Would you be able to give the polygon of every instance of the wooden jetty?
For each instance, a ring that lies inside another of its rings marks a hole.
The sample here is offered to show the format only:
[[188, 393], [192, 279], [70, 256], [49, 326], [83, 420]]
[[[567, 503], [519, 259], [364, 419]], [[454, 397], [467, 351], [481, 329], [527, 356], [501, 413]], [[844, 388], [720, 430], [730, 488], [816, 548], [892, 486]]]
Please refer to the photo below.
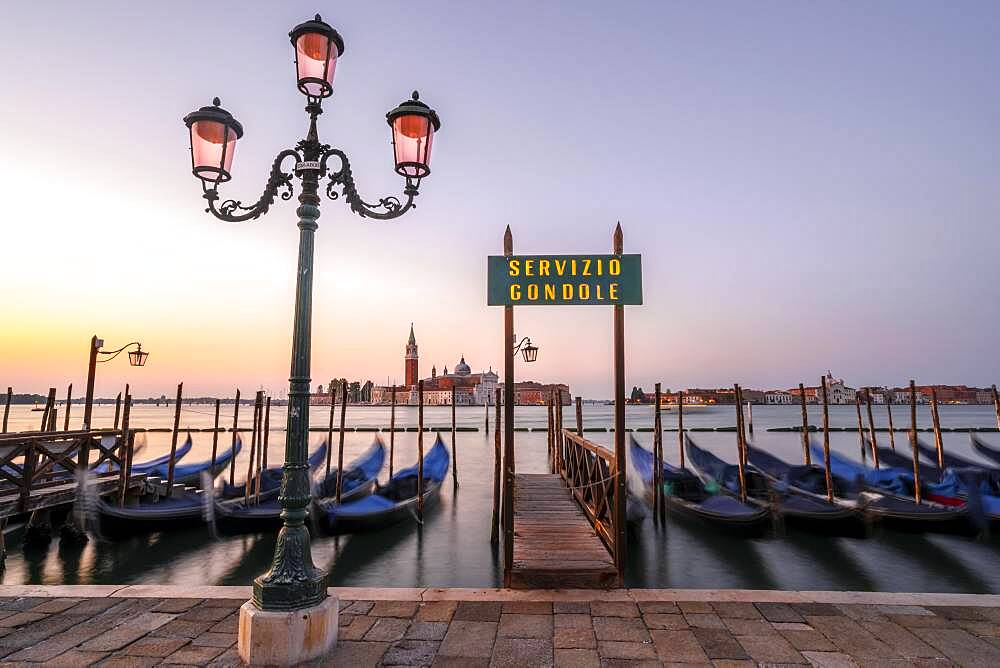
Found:
[[514, 490], [514, 525], [513, 562], [510, 574], [510, 587], [517, 588], [612, 588], [618, 583], [618, 573], [611, 555], [559, 474], [516, 474]]

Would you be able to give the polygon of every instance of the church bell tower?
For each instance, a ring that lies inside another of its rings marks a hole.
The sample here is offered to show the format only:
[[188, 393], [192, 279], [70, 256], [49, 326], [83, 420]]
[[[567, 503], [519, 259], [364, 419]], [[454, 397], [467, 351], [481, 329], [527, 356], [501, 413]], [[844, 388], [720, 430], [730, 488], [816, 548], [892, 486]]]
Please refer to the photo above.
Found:
[[418, 366], [418, 350], [413, 328], [412, 322], [405, 354], [405, 386], [411, 386], [416, 385], [419, 379]]

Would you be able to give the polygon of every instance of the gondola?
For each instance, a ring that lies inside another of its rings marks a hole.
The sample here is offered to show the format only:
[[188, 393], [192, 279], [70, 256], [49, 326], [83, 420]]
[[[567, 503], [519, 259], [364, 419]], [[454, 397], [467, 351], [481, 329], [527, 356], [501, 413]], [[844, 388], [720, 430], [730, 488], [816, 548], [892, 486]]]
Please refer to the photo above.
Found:
[[[157, 477], [166, 478], [168, 474], [168, 468], [171, 457], [169, 452], [161, 456], [144, 462], [137, 463], [133, 463], [130, 471], [134, 474], [144, 474], [150, 477]], [[193, 445], [191, 434], [188, 433], [184, 442], [176, 449], [174, 459], [176, 472], [176, 464], [185, 456], [189, 453]]]
[[[214, 501], [211, 491], [205, 491], [191, 486], [175, 487], [168, 498], [152, 491], [135, 498], [127, 499], [125, 505], [119, 507], [114, 500], [99, 498], [95, 501], [102, 532], [114, 535], [164, 530], [201, 524], [209, 513], [214, 510]], [[308, 459], [311, 467], [317, 466], [325, 459], [325, 444]], [[277, 488], [273, 495], [277, 496]]]
[[[353, 502], [338, 504], [328, 501], [317, 504], [318, 520], [326, 531], [336, 534], [373, 531], [399, 522], [416, 514], [418, 467], [414, 465], [395, 474], [385, 486], [379, 487], [375, 493]], [[438, 498], [441, 485], [449, 469], [450, 457], [439, 433], [434, 444], [423, 459], [423, 503], [425, 509]]]
[[[267, 467], [261, 474], [261, 492], [259, 497], [261, 501], [277, 498], [283, 473], [283, 467]], [[246, 483], [242, 482], [231, 485], [226, 481], [217, 495], [222, 499], [229, 499], [246, 498]], [[311, 454], [308, 459], [308, 465], [311, 472], [316, 471], [325, 461], [328, 443], [324, 440], [316, 451]]]
[[[703, 523], [730, 534], [752, 537], [763, 535], [770, 524], [770, 516], [767, 510], [755, 505], [745, 504], [732, 497], [709, 492], [699, 478], [686, 468], [676, 467], [664, 461], [663, 466], [664, 493], [665, 504], [671, 513], [683, 518]], [[641, 446], [634, 438], [630, 436], [630, 450], [633, 466], [643, 484], [646, 498], [651, 501], [654, 492], [653, 477], [655, 463], [653, 454]]]
[[203, 473], [209, 473], [209, 481], [213, 481], [217, 476], [228, 467], [230, 460], [239, 454], [242, 447], [242, 440], [238, 435], [235, 444], [222, 453], [216, 456], [214, 467], [211, 458], [199, 462], [180, 464], [175, 463], [174, 476], [175, 483], [199, 487], [202, 485]]
[[[912, 474], [908, 477], [898, 469], [872, 470], [838, 453], [830, 451], [831, 473], [837, 486], [859, 490], [859, 502], [863, 502], [865, 515], [872, 521], [896, 530], [908, 532], [932, 532], [969, 534], [974, 533], [965, 505], [951, 506], [929, 501], [918, 503], [914, 500]], [[823, 451], [817, 444], [811, 444], [812, 457], [820, 461], [824, 459]]]
[[[253, 496], [248, 505], [243, 497], [215, 502], [215, 520], [219, 529], [226, 533], [252, 532], [279, 527], [282, 523], [280, 515], [282, 509], [276, 495], [267, 500], [255, 501]], [[376, 484], [377, 477], [383, 466], [385, 459], [385, 447], [381, 439], [377, 438], [375, 442], [361, 455], [345, 468], [342, 483], [341, 503], [347, 503], [364, 497], [371, 493]], [[336, 472], [334, 471], [314, 488], [314, 499], [322, 500], [320, 494], [336, 497]]]
[[981, 455], [1000, 465], [1000, 450], [997, 449], [988, 445], [976, 434], [970, 432], [970, 438], [973, 448]]
[[[748, 502], [766, 509], [776, 514], [785, 525], [804, 531], [829, 535], [857, 535], [863, 532], [864, 527], [856, 508], [846, 504], [832, 503], [815, 495], [801, 493], [784, 485], [773, 484], [768, 476], [754, 466], [745, 466], [744, 477]], [[718, 486], [724, 493], [734, 496], [739, 494], [739, 467], [726, 462], [712, 453], [697, 446], [691, 439], [687, 439], [685, 449], [693, 470], [706, 485]], [[755, 449], [748, 445], [748, 453]]]

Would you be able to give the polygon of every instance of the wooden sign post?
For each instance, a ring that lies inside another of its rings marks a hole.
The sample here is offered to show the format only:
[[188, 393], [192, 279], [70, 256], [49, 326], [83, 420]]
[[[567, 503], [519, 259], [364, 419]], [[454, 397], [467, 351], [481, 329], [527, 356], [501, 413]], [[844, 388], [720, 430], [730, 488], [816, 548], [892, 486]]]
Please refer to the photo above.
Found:
[[[613, 511], [615, 536], [614, 559], [619, 574], [623, 574], [626, 557], [626, 491], [625, 385], [624, 306], [642, 304], [641, 255], [623, 253], [623, 233], [619, 223], [613, 233], [612, 255], [548, 255], [514, 256], [511, 228], [505, 230], [502, 255], [488, 257], [488, 305], [504, 306], [504, 392], [503, 509], [505, 586], [509, 586], [509, 575], [513, 561], [513, 491], [515, 475], [514, 452], [514, 366], [515, 343], [513, 311], [514, 306], [541, 305], [610, 305], [613, 309], [613, 376], [615, 406], [614, 429], [614, 488]], [[556, 416], [561, 412], [561, 392], [556, 408]]]

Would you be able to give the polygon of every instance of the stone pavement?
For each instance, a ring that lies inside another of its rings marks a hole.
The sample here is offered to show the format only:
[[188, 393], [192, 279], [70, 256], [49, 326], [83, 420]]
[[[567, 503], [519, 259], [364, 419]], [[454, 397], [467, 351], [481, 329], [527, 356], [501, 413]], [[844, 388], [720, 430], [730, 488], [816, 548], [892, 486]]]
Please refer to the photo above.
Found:
[[[694, 666], [809, 665], [818, 666], [1000, 666], [1000, 596], [931, 595], [716, 591], [618, 590], [609, 592], [416, 589], [331, 589], [341, 597], [339, 640], [335, 652], [316, 666], [595, 666], [680, 664]], [[247, 592], [243, 587], [0, 587], [0, 666], [69, 666], [240, 665], [235, 648], [238, 612]]]

